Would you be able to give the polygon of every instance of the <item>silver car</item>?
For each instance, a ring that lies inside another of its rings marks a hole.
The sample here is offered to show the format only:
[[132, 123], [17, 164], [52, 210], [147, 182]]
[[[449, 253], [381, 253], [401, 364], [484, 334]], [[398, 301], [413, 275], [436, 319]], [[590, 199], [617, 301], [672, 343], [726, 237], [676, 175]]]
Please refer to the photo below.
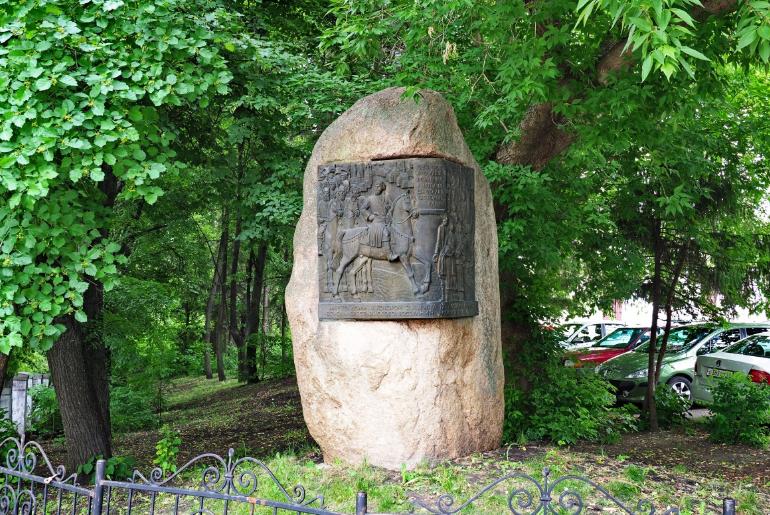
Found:
[[713, 400], [711, 389], [719, 378], [736, 372], [745, 373], [756, 383], [770, 383], [770, 332], [764, 332], [746, 338], [719, 352], [698, 357], [696, 361], [694, 380], [692, 387], [694, 401], [709, 405]]

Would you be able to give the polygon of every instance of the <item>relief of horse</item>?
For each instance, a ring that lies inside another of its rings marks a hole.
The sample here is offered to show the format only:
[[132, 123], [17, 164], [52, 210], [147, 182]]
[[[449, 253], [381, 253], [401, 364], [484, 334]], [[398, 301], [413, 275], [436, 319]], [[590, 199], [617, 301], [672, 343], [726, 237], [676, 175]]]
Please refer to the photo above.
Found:
[[[357, 227], [337, 231], [337, 239], [340, 258], [339, 265], [334, 273], [333, 295], [338, 295], [341, 278], [351, 263], [359, 257], [382, 261], [399, 261], [403, 267], [411, 284], [413, 293], [417, 295], [426, 293], [430, 285], [430, 263], [424, 260], [415, 253], [414, 237], [412, 225], [412, 218], [416, 218], [417, 214], [413, 212], [411, 200], [408, 194], [404, 193], [395, 200], [390, 208], [389, 219], [393, 221], [388, 225], [389, 239], [384, 241], [381, 247], [369, 246], [369, 227]], [[412, 257], [426, 267], [427, 272], [421, 284], [417, 283], [411, 261]]]

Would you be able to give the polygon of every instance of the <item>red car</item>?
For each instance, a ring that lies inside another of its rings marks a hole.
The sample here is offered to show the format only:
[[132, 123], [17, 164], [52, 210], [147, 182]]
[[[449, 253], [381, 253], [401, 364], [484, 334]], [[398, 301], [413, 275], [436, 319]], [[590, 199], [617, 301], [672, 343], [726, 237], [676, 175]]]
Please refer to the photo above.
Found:
[[632, 350], [650, 339], [650, 329], [647, 327], [622, 327], [614, 331], [603, 338], [597, 341], [595, 345], [590, 348], [567, 354], [564, 363], [565, 366], [577, 368], [588, 367], [592, 368], [614, 357]]

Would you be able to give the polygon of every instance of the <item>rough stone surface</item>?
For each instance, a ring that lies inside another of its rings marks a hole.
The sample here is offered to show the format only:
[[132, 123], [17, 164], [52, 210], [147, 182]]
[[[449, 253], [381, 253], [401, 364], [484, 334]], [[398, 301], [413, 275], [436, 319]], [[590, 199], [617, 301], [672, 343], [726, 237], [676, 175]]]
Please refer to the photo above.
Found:
[[[360, 100], [327, 128], [318, 141], [305, 171], [303, 211], [294, 236], [294, 267], [285, 297], [293, 340], [295, 363], [305, 419], [310, 432], [321, 447], [326, 461], [338, 459], [354, 465], [366, 460], [371, 464], [392, 469], [461, 456], [497, 447], [501, 440], [503, 412], [503, 371], [501, 347], [496, 228], [490, 188], [462, 137], [452, 108], [437, 92], [423, 91], [419, 103], [401, 98], [402, 88], [391, 88]], [[442, 157], [473, 168], [475, 181], [475, 276], [479, 315], [471, 318], [427, 320], [372, 321], [318, 320], [318, 280], [316, 178], [318, 164], [400, 158], [408, 157]]]

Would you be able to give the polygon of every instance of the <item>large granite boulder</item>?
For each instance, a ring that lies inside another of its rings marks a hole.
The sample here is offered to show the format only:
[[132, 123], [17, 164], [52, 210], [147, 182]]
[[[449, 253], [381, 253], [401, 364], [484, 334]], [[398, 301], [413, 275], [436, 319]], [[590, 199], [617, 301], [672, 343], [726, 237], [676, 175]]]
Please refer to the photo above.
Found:
[[[421, 91], [419, 102], [401, 98], [403, 88], [391, 88], [361, 99], [326, 129], [316, 144], [304, 175], [304, 208], [294, 236], [294, 268], [285, 295], [293, 342], [295, 364], [305, 420], [310, 432], [321, 447], [326, 461], [339, 459], [350, 464], [367, 463], [392, 469], [456, 457], [495, 448], [501, 443], [503, 412], [503, 371], [501, 347], [496, 227], [489, 185], [465, 143], [451, 106], [435, 91]], [[470, 318], [378, 321], [318, 320], [319, 299], [316, 178], [320, 164], [402, 158], [409, 157], [440, 157], [474, 169], [475, 200], [475, 284], [479, 315]]]

